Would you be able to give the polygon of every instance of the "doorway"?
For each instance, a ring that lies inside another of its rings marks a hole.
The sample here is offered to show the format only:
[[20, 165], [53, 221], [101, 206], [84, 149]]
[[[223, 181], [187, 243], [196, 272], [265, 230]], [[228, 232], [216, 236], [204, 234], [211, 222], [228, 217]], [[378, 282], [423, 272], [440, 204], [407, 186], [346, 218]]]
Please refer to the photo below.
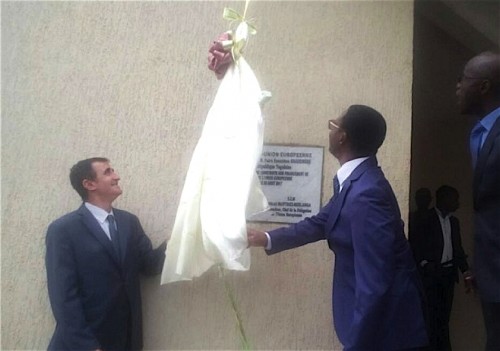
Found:
[[[472, 175], [468, 147], [469, 132], [476, 120], [459, 114], [455, 94], [457, 78], [461, 73], [464, 65], [470, 58], [483, 51], [500, 51], [500, 1], [433, 1], [415, 0], [414, 19], [413, 89], [411, 170], [410, 175], [410, 211], [415, 211], [414, 195], [416, 190], [422, 187], [430, 188], [433, 194], [438, 187], [445, 184], [453, 186], [459, 190], [461, 207], [455, 214], [460, 220], [463, 247], [469, 256], [469, 265], [473, 262], [472, 192], [471, 194]], [[484, 329], [479, 297], [465, 294], [463, 282], [455, 286], [455, 295], [450, 324], [450, 333], [453, 350], [484, 350]]]

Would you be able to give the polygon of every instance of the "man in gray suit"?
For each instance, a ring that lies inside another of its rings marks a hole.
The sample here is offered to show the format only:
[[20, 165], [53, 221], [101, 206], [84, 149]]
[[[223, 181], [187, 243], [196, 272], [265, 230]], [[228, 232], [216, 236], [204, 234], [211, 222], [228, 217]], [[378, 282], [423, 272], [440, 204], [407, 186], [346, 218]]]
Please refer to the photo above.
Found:
[[487, 336], [486, 350], [500, 350], [500, 57], [499, 53], [484, 52], [472, 58], [466, 65], [457, 85], [457, 93], [460, 110], [462, 114], [473, 115], [479, 119], [470, 134], [470, 148], [474, 173], [473, 180], [473, 196], [475, 240], [474, 272], [481, 300]]

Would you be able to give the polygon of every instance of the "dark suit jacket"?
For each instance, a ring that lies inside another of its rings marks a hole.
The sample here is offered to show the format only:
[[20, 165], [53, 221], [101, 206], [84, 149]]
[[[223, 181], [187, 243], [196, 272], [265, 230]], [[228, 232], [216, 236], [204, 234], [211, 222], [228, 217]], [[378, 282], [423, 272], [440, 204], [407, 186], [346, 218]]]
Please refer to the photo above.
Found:
[[106, 235], [95, 218], [83, 204], [79, 209], [64, 216], [51, 223], [48, 229], [46, 240], [46, 263], [49, 295], [52, 308], [56, 321], [56, 327], [48, 350], [93, 350], [99, 348], [106, 350], [138, 350], [142, 348], [142, 327], [140, 281], [140, 273], [149, 274], [157, 274], [161, 272], [164, 259], [164, 247], [153, 250], [150, 240], [145, 234], [137, 217], [130, 213], [117, 209], [113, 209], [119, 233], [121, 252], [121, 256], [118, 261], [111, 242]]
[[[427, 212], [425, 219], [421, 217], [417, 227], [417, 231], [412, 234], [413, 238], [411, 242], [417, 264], [424, 260], [428, 261], [433, 267], [440, 268], [444, 244], [443, 234], [439, 217], [435, 209], [434, 207]], [[452, 263], [454, 269], [455, 279], [458, 283], [458, 270], [464, 272], [469, 269], [467, 261], [467, 256], [464, 251], [461, 242], [460, 227], [458, 219], [454, 216], [450, 216], [451, 237], [453, 254]]]
[[270, 232], [272, 249], [267, 253], [271, 254], [320, 240], [325, 239], [335, 254], [335, 261], [333, 281], [333, 312], [336, 331], [339, 338], [346, 350], [393, 350], [423, 346], [427, 344], [426, 328], [423, 315], [422, 294], [418, 276], [409, 245], [405, 237], [399, 209], [394, 193], [380, 168], [375, 157], [371, 157], [358, 166], [346, 180], [339, 195], [334, 196], [326, 206], [316, 215], [287, 228], [281, 228]]
[[473, 196], [475, 216], [475, 242], [474, 269], [480, 295], [483, 300], [490, 302], [500, 302], [500, 117], [494, 125], [483, 145], [480, 152], [474, 173], [473, 188]]

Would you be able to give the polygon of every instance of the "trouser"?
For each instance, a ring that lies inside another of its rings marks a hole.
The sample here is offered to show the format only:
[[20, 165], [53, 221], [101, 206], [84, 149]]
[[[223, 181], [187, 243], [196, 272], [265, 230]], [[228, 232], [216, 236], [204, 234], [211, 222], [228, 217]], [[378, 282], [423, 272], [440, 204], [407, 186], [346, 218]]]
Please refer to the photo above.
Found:
[[449, 323], [454, 294], [454, 289], [456, 273], [455, 268], [451, 267], [447, 268], [441, 268], [431, 276], [425, 276], [424, 281], [427, 302], [427, 306], [429, 329], [429, 350], [434, 351], [450, 351], [451, 347], [449, 331]]

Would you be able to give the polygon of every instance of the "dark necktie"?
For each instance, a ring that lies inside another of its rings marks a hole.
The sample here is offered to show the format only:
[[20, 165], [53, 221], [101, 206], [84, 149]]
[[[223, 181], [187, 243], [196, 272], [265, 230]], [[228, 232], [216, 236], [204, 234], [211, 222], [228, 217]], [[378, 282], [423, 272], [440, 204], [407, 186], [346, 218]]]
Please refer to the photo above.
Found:
[[338, 180], [338, 178], [339, 177], [335, 176], [333, 181], [334, 193], [334, 197], [337, 197], [340, 191], [340, 184]]
[[470, 148], [473, 168], [477, 167], [476, 166], [480, 150], [481, 150], [481, 141], [483, 133], [486, 130], [480, 122], [475, 125], [471, 132], [470, 141]]
[[120, 259], [120, 248], [118, 236], [118, 232], [116, 228], [115, 220], [113, 215], [108, 215], [107, 220], [108, 220], [110, 237], [111, 237], [111, 241], [115, 250], [118, 259]]

